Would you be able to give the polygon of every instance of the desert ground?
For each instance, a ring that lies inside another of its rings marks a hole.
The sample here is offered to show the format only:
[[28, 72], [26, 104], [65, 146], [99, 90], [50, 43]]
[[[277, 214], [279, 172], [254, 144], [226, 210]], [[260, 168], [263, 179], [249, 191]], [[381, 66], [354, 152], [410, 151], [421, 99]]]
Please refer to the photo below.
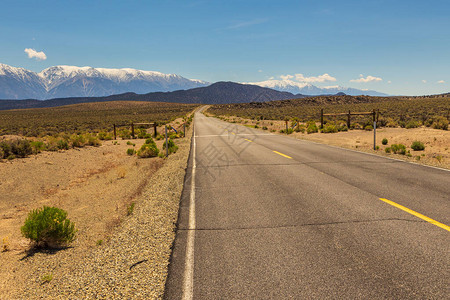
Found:
[[[178, 152], [164, 159], [158, 157], [141, 159], [135, 155], [130, 156], [125, 152], [130, 148], [138, 149], [144, 143], [143, 139], [128, 140], [136, 146], [127, 145], [127, 140], [105, 141], [98, 147], [88, 147], [57, 152], [44, 152], [26, 158], [0, 162], [0, 240], [5, 251], [1, 252], [0, 291], [2, 298], [22, 298], [59, 297], [63, 295], [74, 295], [75, 285], [63, 286], [61, 282], [70, 273], [85, 267], [86, 256], [96, 251], [114, 253], [108, 246], [120, 231], [127, 233], [122, 227], [135, 217], [129, 210], [132, 203], [137, 204], [133, 211], [142, 211], [140, 205], [159, 193], [166, 199], [170, 199], [173, 203], [167, 208], [164, 203], [155, 202], [147, 205], [156, 205], [155, 214], [161, 214], [167, 225], [158, 226], [164, 241], [160, 243], [160, 247], [166, 246], [162, 263], [162, 274], [167, 266], [174, 234], [173, 229], [176, 221], [184, 171], [189, 151], [190, 133], [188, 137], [174, 140], [180, 148]], [[77, 239], [66, 249], [51, 251], [30, 251], [30, 242], [21, 235], [20, 228], [30, 211], [44, 205], [58, 207], [67, 211], [69, 219], [75, 223], [78, 230]], [[162, 294], [165, 275], [157, 276], [159, 283], [153, 285], [159, 289], [151, 291], [156, 294]], [[155, 174], [166, 164], [171, 165], [172, 171], [166, 172], [155, 179]], [[174, 180], [173, 184], [180, 187], [167, 190], [165, 180]], [[149, 251], [146, 260], [152, 261], [153, 257], [158, 255]], [[45, 275], [53, 278], [47, 285], [43, 284]], [[161, 152], [163, 140], [155, 141]], [[91, 288], [91, 296], [98, 296], [97, 292]], [[152, 244], [152, 237], [148, 236], [147, 244]], [[79, 297], [88, 295], [79, 291]], [[128, 294], [121, 290], [123, 297]], [[160, 236], [153, 239], [160, 240]]]
[[[422, 126], [422, 127], [409, 129], [401, 128], [391, 128], [385, 127], [377, 129], [376, 134], [376, 145], [379, 146], [379, 150], [373, 150], [373, 131], [357, 130], [351, 130], [346, 132], [330, 133], [314, 133], [310, 134], [298, 132], [294, 132], [288, 136], [331, 145], [385, 156], [421, 164], [450, 169], [450, 131], [429, 128]], [[259, 121], [235, 117], [222, 116], [222, 118], [234, 123], [249, 126], [257, 125], [260, 129], [265, 126], [268, 129], [263, 131], [277, 134], [283, 134], [278, 131], [286, 128], [285, 122], [277, 120], [263, 120]], [[410, 155], [391, 154], [385, 153], [385, 148], [394, 144], [404, 144]], [[424, 151], [414, 151], [410, 147], [414, 141], [421, 141], [425, 146]], [[382, 141], [385, 137], [388, 141], [388, 145], [382, 145]]]

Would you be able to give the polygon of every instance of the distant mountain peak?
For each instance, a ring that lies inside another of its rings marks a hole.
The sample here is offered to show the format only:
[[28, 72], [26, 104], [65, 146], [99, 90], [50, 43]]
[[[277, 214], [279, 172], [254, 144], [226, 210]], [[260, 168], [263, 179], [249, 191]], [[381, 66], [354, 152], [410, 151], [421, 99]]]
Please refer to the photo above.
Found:
[[175, 74], [165, 74], [160, 72], [139, 70], [130, 68], [115, 69], [111, 68], [95, 68], [88, 66], [81, 67], [64, 65], [53, 66], [45, 69], [38, 73], [33, 72], [25, 69], [12, 67], [4, 64], [0, 64], [0, 99], [25, 99], [29, 98], [40, 99], [71, 97], [104, 96], [129, 92], [133, 92], [141, 94], [160, 91], [170, 91], [187, 89], [205, 86], [210, 83], [196, 79], [191, 80]]
[[338, 86], [339, 85], [323, 87], [318, 87], [309, 83], [299, 82], [287, 79], [282, 80], [280, 79], [270, 79], [265, 81], [247, 83], [250, 84], [266, 87], [280, 91], [284, 91], [289, 92], [294, 94], [311, 95], [315, 95], [334, 94], [342, 92], [348, 95], [361, 95], [382, 96], [386, 96], [386, 94], [371, 90], [365, 90], [346, 87]]

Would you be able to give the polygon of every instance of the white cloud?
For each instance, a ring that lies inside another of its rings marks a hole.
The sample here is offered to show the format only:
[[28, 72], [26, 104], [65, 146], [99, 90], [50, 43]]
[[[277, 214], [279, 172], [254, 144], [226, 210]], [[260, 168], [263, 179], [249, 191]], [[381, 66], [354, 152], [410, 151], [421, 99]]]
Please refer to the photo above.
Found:
[[427, 83], [427, 80], [422, 80], [422, 83], [425, 83], [423, 84]]
[[363, 74], [360, 74], [360, 78], [356, 79], [349, 80], [351, 81], [349, 82], [364, 83], [371, 82], [375, 82], [382, 81], [382, 78], [376, 77], [369, 75], [365, 78], [364, 78]]
[[304, 77], [304, 75], [302, 74], [295, 74], [295, 77], [298, 82], [304, 82], [308, 83], [321, 82], [332, 81], [336, 81], [336, 78], [335, 78], [331, 76], [327, 73], [323, 74], [316, 77], [315, 76], [309, 77]]
[[35, 58], [37, 60], [46, 60], [47, 58], [46, 54], [45, 53], [41, 51], [39, 52], [35, 50], [30, 48], [26, 48], [24, 51], [28, 56], [30, 58]]
[[442, 84], [446, 82], [443, 80], [441, 80], [436, 83]]
[[280, 78], [284, 81], [289, 80], [295, 77], [291, 75], [280, 75]]
[[262, 73], [264, 71], [262, 70], [258, 70], [259, 73]]
[[393, 82], [391, 81], [386, 82], [389, 84], [390, 84]]

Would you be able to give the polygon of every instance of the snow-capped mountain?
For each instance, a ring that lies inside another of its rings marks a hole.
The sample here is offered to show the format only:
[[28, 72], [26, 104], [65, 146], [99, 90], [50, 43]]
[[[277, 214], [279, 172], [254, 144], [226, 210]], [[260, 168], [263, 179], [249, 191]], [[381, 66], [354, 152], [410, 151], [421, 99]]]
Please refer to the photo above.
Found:
[[382, 96], [386, 96], [386, 94], [371, 90], [364, 90], [352, 88], [338, 86], [318, 87], [312, 84], [299, 82], [287, 79], [285, 80], [270, 79], [265, 81], [257, 82], [250, 82], [246, 84], [258, 85], [262, 87], [266, 87], [280, 91], [284, 91], [289, 92], [294, 94], [311, 95], [315, 95], [334, 94], [342, 92], [348, 95], [359, 95]]
[[115, 69], [84, 67], [66, 66], [54, 66], [37, 73], [21, 68], [12, 67], [4, 64], [0, 64], [0, 99], [25, 99], [29, 98], [40, 99], [44, 99], [70, 97], [93, 97], [104, 96], [129, 92], [134, 92], [140, 94], [159, 91], [164, 92], [205, 86], [210, 84], [200, 80], [192, 79], [188, 79], [175, 74], [167, 74], [151, 71], [145, 71], [127, 68], [123, 69]]

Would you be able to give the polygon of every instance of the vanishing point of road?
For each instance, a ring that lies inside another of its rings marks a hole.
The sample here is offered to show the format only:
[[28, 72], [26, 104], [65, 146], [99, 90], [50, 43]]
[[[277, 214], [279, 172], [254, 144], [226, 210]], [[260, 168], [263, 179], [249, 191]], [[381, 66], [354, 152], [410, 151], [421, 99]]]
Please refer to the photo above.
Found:
[[165, 299], [449, 299], [449, 284], [450, 206], [450, 171], [413, 164], [268, 133], [206, 117], [197, 111], [191, 151], [180, 208], [177, 234], [172, 255], [165, 295]]

